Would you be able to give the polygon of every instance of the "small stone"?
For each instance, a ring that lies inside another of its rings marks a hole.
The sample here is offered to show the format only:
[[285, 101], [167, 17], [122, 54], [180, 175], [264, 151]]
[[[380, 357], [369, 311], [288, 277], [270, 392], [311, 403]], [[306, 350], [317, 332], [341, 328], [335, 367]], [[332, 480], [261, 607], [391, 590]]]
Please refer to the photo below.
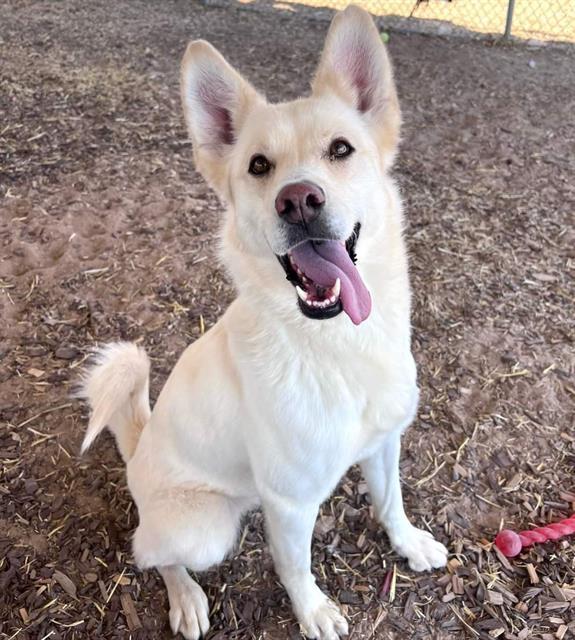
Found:
[[27, 354], [28, 355], [32, 357], [37, 357], [45, 355], [47, 350], [44, 346], [40, 345], [31, 345], [33, 346], [29, 346], [26, 350]]
[[78, 350], [73, 347], [67, 346], [60, 346], [55, 352], [55, 357], [60, 359], [67, 360], [72, 360], [78, 356], [79, 354]]
[[24, 484], [26, 493], [30, 495], [34, 494], [38, 489], [38, 484], [35, 480], [31, 479], [27, 479]]

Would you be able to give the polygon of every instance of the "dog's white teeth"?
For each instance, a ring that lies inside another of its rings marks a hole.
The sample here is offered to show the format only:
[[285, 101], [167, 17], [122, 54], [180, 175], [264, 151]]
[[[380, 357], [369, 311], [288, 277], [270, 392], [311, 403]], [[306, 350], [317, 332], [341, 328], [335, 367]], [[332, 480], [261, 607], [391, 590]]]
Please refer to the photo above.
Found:
[[309, 306], [317, 306], [317, 301], [313, 301], [307, 292], [302, 289], [299, 285], [296, 285], [296, 291], [299, 298], [305, 303]]
[[336, 299], [340, 294], [341, 290], [341, 282], [339, 278], [337, 278], [332, 290], [333, 295]]
[[[328, 295], [324, 298], [320, 299], [313, 299], [312, 294], [302, 288], [298, 285], [296, 285], [296, 291], [299, 298], [310, 307], [323, 309], [328, 307], [336, 302], [341, 290], [341, 283], [339, 277], [332, 288], [333, 289], [327, 291]], [[304, 277], [304, 284], [306, 280]]]

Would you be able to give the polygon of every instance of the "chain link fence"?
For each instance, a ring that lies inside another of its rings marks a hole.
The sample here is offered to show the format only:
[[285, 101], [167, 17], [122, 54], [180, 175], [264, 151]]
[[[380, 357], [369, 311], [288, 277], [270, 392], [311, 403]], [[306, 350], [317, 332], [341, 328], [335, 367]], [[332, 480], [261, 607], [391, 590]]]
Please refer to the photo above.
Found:
[[[511, 36], [523, 39], [544, 41], [575, 42], [575, 0], [354, 0], [355, 4], [361, 5], [374, 15], [384, 17], [383, 24], [388, 20], [391, 26], [426, 31], [426, 25], [437, 27], [436, 31], [449, 34], [450, 30], [456, 31], [463, 30], [486, 34]], [[350, 2], [346, 0], [282, 0], [282, 4], [295, 4], [336, 9], [345, 8]]]

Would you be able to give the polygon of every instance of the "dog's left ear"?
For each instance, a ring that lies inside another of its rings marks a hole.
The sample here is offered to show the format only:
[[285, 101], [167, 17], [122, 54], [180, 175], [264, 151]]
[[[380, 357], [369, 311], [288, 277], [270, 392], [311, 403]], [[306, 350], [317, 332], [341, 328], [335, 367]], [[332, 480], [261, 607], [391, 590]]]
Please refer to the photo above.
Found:
[[387, 52], [371, 16], [364, 10], [352, 5], [335, 16], [330, 27], [318, 69], [312, 85], [314, 95], [321, 95], [329, 92], [334, 93], [356, 108], [368, 122], [372, 128], [384, 156], [392, 159], [398, 145], [401, 117], [391, 65]]

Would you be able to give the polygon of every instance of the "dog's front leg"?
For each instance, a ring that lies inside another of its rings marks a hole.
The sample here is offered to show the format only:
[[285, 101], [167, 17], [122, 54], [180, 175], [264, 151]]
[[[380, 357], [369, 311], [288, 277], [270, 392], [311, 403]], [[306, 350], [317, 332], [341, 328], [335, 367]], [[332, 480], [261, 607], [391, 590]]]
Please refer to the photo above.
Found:
[[402, 428], [388, 433], [380, 450], [360, 464], [369, 489], [378, 520], [385, 528], [391, 543], [396, 552], [407, 559], [411, 570], [422, 571], [444, 566], [447, 559], [447, 549], [428, 532], [417, 528], [411, 524], [404, 511], [400, 482], [399, 464]]
[[276, 570], [291, 600], [294, 611], [305, 635], [309, 638], [321, 640], [336, 640], [347, 633], [348, 625], [335, 603], [324, 595], [317, 586], [311, 571], [311, 544], [313, 531], [319, 505], [313, 504], [302, 505], [284, 497], [274, 495], [273, 499], [265, 499], [263, 503], [267, 526], [269, 543]]
[[164, 581], [167, 589], [170, 608], [169, 615], [170, 625], [174, 635], [180, 632], [186, 640], [197, 640], [205, 635], [209, 628], [209, 607], [207, 598], [201, 587], [191, 578], [184, 566], [169, 566], [157, 567]]

